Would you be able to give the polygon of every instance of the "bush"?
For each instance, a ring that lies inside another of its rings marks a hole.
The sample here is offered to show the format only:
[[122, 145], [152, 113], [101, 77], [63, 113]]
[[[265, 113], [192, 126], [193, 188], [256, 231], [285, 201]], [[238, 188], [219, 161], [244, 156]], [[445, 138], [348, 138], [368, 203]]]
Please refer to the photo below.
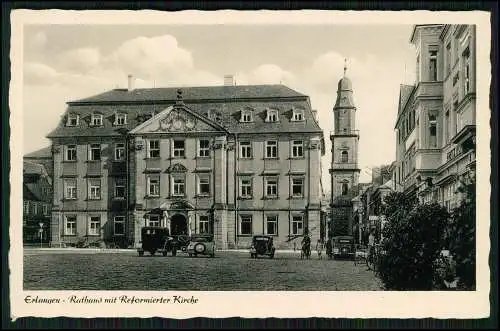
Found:
[[388, 221], [384, 230], [384, 240], [382, 248], [385, 253], [379, 260], [379, 274], [386, 288], [390, 290], [432, 290], [435, 278], [435, 272], [443, 243], [445, 226], [449, 215], [445, 208], [436, 203], [415, 206], [415, 201], [404, 197], [397, 193], [386, 199], [386, 210], [393, 210], [393, 214], [389, 214]]
[[462, 189], [466, 190], [467, 198], [453, 212], [448, 228], [448, 233], [447, 240], [450, 252], [456, 262], [456, 274], [459, 279], [457, 287], [462, 290], [475, 290], [476, 280], [476, 264], [475, 260], [476, 250], [475, 224], [476, 218], [475, 185], [471, 184]]

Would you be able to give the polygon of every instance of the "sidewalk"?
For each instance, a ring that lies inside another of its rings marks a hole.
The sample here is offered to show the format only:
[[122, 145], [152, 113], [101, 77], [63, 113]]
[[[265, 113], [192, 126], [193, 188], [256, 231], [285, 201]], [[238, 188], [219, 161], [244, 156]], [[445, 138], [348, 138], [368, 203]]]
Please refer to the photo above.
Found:
[[[23, 249], [24, 251], [45, 252], [50, 252], [55, 253], [59, 252], [90, 253], [136, 253], [138, 249], [134, 248], [124, 249], [100, 248], [76, 248], [72, 247], [62, 248], [50, 248], [42, 247], [44, 248], [36, 247], [24, 247]], [[249, 253], [249, 249], [226, 249], [222, 250], [217, 250], [217, 252], [228, 252]], [[294, 254], [292, 253], [300, 254], [299, 250], [294, 251], [292, 250], [276, 250], [276, 253]]]

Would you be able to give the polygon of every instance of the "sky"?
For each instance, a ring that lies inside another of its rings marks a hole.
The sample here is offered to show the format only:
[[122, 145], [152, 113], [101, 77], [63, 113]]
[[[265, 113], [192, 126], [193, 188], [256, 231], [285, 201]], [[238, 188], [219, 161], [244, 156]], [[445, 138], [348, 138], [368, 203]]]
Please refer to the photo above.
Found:
[[415, 52], [409, 41], [413, 25], [337, 25], [333, 24], [299, 25], [214, 24], [208, 25], [101, 25], [93, 24], [65, 25], [64, 24], [25, 25], [23, 43], [23, 112], [24, 152], [28, 153], [50, 145], [46, 135], [56, 127], [69, 101], [98, 94], [117, 87], [127, 87], [127, 74], [133, 74], [136, 88], [222, 85], [224, 75], [233, 74], [237, 85], [256, 84], [283, 84], [302, 93], [309, 95], [313, 109], [318, 111], [319, 122], [324, 132], [326, 152], [322, 159], [323, 185], [326, 192], [330, 189], [329, 169], [331, 161], [330, 133], [333, 129], [333, 106], [335, 102], [337, 84], [343, 75], [344, 59], [347, 59], [347, 74], [353, 84], [357, 128], [360, 132], [358, 161], [361, 169], [360, 182], [369, 182], [371, 178], [371, 167], [391, 163], [395, 158], [395, 124], [400, 84], [411, 84], [414, 80]]

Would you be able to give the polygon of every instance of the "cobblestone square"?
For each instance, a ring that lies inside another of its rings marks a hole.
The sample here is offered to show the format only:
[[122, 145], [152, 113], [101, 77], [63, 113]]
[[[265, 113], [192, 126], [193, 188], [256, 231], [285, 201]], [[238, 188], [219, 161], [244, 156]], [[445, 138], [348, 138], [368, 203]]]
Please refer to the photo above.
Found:
[[361, 266], [355, 266], [353, 261], [318, 259], [316, 254], [309, 260], [300, 260], [300, 252], [277, 252], [274, 259], [263, 257], [252, 260], [247, 252], [231, 251], [218, 252], [215, 258], [201, 257], [191, 258], [182, 253], [175, 257], [164, 257], [160, 255], [139, 257], [135, 251], [120, 251], [115, 253], [95, 251], [44, 250], [24, 249], [24, 290], [152, 290], [226, 291], [237, 290], [266, 291], [316, 291], [320, 290], [331, 291], [366, 291], [381, 290], [381, 283], [372, 272]]

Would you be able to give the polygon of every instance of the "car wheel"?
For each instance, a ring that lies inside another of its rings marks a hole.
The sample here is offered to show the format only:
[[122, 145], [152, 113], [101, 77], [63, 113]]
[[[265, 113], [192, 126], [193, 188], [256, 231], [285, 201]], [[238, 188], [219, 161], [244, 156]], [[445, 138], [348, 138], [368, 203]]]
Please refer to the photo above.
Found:
[[205, 245], [201, 243], [197, 243], [194, 247], [194, 251], [195, 249], [196, 253], [201, 254], [205, 252], [206, 248], [206, 246]]

